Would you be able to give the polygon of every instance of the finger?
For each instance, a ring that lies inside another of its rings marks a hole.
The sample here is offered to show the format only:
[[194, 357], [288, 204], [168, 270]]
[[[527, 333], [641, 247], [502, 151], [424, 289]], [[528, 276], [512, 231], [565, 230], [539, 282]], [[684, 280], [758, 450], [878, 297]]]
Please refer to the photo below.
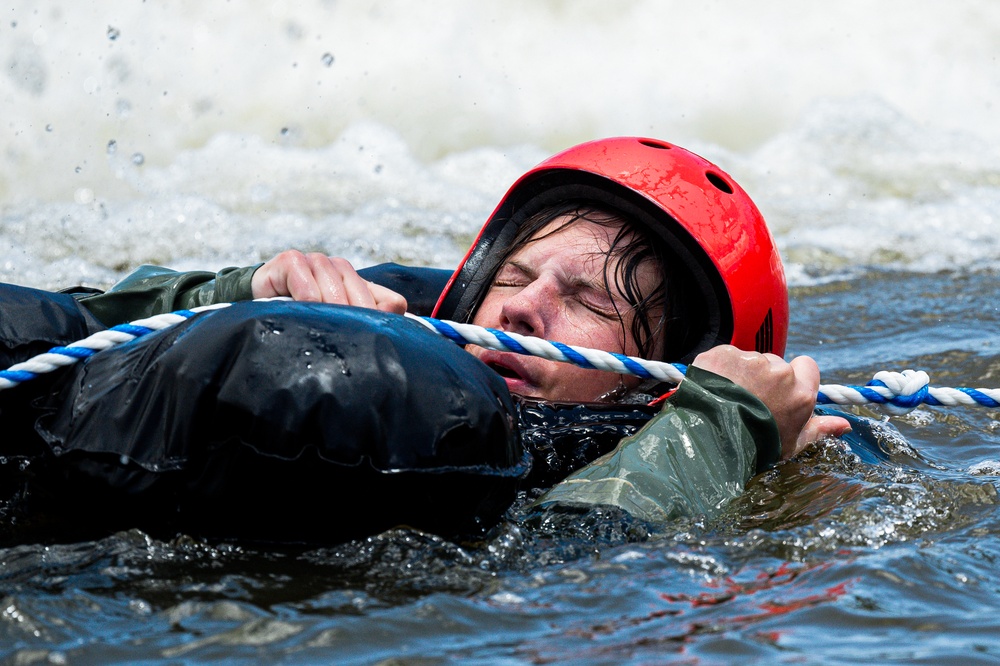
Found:
[[301, 252], [290, 250], [281, 253], [261, 266], [253, 275], [251, 281], [251, 291], [254, 298], [266, 298], [280, 296], [290, 296], [297, 300], [319, 300], [320, 295], [319, 288], [311, 276], [307, 259]]
[[818, 392], [818, 388], [820, 383], [820, 372], [817, 364], [814, 359], [808, 356], [798, 356], [789, 363], [793, 371], [798, 382], [801, 382], [813, 392]]
[[828, 437], [839, 437], [851, 431], [852, 429], [849, 421], [843, 417], [831, 416], [813, 416], [804, 426], [797, 439], [795, 449], [787, 457], [794, 455], [802, 451], [810, 444]]
[[697, 355], [691, 365], [728, 377], [732, 375], [741, 363], [750, 361], [756, 356], [760, 356], [755, 352], [747, 352], [730, 345], [719, 345]]
[[377, 309], [384, 312], [389, 312], [397, 314], [403, 314], [406, 312], [408, 305], [405, 297], [394, 291], [383, 286], [373, 283], [369, 283], [369, 288], [376, 304]]
[[280, 269], [284, 271], [282, 276], [286, 293], [297, 301], [303, 301], [320, 302], [324, 300], [324, 293], [316, 274], [316, 262], [315, 255], [303, 255], [299, 253], [295, 253], [286, 261], [280, 264]]
[[392, 290], [368, 281], [361, 277], [350, 263], [342, 258], [319, 255], [311, 257], [313, 273], [317, 278], [324, 302], [343, 304], [401, 314], [406, 311], [407, 303], [404, 297]]
[[376, 308], [376, 302], [369, 288], [369, 283], [360, 276], [349, 262], [340, 258], [323, 256], [321, 265], [322, 275], [321, 285], [324, 290], [323, 298], [324, 302], [350, 305], [372, 309]]

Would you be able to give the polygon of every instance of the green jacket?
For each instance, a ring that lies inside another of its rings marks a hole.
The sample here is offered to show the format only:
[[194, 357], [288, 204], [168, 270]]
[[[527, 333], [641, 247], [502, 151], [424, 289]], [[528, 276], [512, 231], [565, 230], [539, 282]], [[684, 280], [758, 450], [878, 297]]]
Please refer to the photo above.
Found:
[[[615, 450], [570, 475], [538, 500], [539, 507], [616, 505], [637, 519], [658, 522], [684, 515], [712, 515], [740, 493], [758, 467], [758, 451], [767, 465], [777, 460], [780, 447], [777, 428], [767, 407], [750, 393], [718, 375], [690, 366], [686, 378], [661, 411], [635, 435], [622, 440]], [[251, 299], [250, 280], [257, 266], [225, 269], [219, 272], [178, 272], [155, 266], [143, 266], [103, 294], [73, 293], [107, 327], [177, 309]]]
[[261, 264], [243, 268], [226, 268], [216, 273], [201, 271], [179, 272], [157, 266], [143, 265], [104, 293], [75, 293], [72, 289], [68, 291], [105, 325], [109, 327], [158, 314], [218, 303], [248, 300], [252, 299], [251, 284], [252, 275]]
[[756, 473], [758, 459], [758, 444], [769, 464], [777, 460], [780, 438], [768, 408], [749, 392], [720, 376], [690, 365], [685, 378], [658, 414], [633, 436], [623, 439], [613, 451], [573, 473], [546, 493], [537, 503], [541, 507], [556, 504], [570, 506], [610, 505], [619, 507], [634, 517], [651, 522], [661, 522], [682, 516], [713, 515], [742, 493], [746, 482]]

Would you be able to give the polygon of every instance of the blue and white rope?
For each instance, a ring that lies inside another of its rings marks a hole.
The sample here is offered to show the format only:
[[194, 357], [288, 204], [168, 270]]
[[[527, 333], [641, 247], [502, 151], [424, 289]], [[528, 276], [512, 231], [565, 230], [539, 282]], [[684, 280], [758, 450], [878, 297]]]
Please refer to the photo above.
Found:
[[14, 365], [0, 373], [0, 390], [8, 389], [35, 378], [39, 375], [52, 372], [56, 369], [74, 364], [80, 360], [88, 358], [101, 351], [169, 327], [186, 320], [197, 313], [227, 307], [231, 303], [222, 303], [161, 314], [119, 325], [92, 335], [63, 347], [55, 347], [46, 352]]
[[1000, 407], [1000, 389], [932, 387], [928, 386], [929, 378], [924, 371], [905, 370], [901, 372], [882, 371], [875, 374], [872, 381], [864, 386], [820, 385], [817, 403], [845, 405], [878, 404], [891, 414], [898, 415], [907, 413], [920, 404], [936, 406], [971, 406]]
[[423, 324], [428, 328], [460, 344], [473, 344], [492, 350], [505, 351], [573, 364], [583, 368], [603, 370], [666, 382], [678, 383], [683, 379], [686, 369], [685, 365], [650, 361], [634, 357], [561, 343], [499, 330], [427, 317], [408, 316]]
[[[473, 325], [406, 314], [410, 318], [419, 322], [429, 329], [460, 344], [473, 344], [489, 349], [530, 355], [550, 360], [570, 363], [582, 367], [602, 370], [677, 384], [683, 379], [686, 365], [659, 362], [545, 340]], [[820, 385], [817, 400], [819, 404], [853, 405], [878, 404], [893, 414], [905, 414], [920, 404], [943, 406], [973, 406], [1000, 407], [1000, 389], [930, 387], [928, 375], [921, 371], [906, 370], [902, 372], [879, 371], [866, 386]], [[232, 303], [222, 303], [157, 315], [116, 326], [63, 347], [57, 347], [0, 372], [0, 391], [17, 386], [38, 376], [75, 363], [106, 349], [182, 322], [198, 313], [229, 307]], [[258, 300], [289, 300], [279, 298]]]

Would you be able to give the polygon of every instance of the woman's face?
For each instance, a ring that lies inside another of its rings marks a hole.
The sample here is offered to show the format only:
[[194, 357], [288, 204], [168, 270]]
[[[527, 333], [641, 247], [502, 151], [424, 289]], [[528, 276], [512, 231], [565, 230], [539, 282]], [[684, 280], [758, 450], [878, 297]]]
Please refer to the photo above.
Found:
[[[474, 324], [584, 347], [635, 355], [638, 347], [629, 330], [633, 313], [625, 298], [612, 285], [610, 297], [605, 282], [605, 264], [608, 251], [621, 225], [604, 226], [579, 218], [561, 229], [572, 216], [562, 216], [553, 220], [512, 255], [500, 269], [494, 282], [472, 320]], [[639, 380], [604, 371], [583, 369], [568, 364], [504, 352], [491, 351], [469, 345], [468, 350], [504, 377], [511, 393], [545, 400], [579, 402], [595, 401], [618, 387], [621, 381], [631, 389]], [[640, 264], [637, 277], [642, 293], [649, 293], [663, 276], [653, 260]], [[612, 281], [618, 270], [618, 260], [613, 258], [606, 272]]]

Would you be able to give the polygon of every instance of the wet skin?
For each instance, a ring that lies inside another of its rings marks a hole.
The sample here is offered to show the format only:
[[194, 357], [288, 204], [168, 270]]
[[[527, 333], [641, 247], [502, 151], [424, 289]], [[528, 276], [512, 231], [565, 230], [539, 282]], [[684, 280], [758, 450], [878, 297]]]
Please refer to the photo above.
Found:
[[[581, 218], [560, 229], [570, 218], [560, 216], [541, 230], [503, 265], [473, 319], [473, 324], [580, 346], [637, 355], [637, 346], [629, 331], [633, 312], [624, 297], [613, 286], [610, 295], [605, 285], [605, 257], [619, 226], [605, 227]], [[580, 402], [594, 401], [623, 384], [630, 388], [640, 380], [602, 371], [590, 370], [542, 359], [468, 346], [468, 350], [504, 377], [510, 391], [524, 396], [552, 400]], [[639, 282], [644, 294], [653, 289], [659, 272], [655, 262], [650, 261], [639, 268]], [[617, 260], [613, 259], [608, 269], [611, 277], [617, 269]]]

